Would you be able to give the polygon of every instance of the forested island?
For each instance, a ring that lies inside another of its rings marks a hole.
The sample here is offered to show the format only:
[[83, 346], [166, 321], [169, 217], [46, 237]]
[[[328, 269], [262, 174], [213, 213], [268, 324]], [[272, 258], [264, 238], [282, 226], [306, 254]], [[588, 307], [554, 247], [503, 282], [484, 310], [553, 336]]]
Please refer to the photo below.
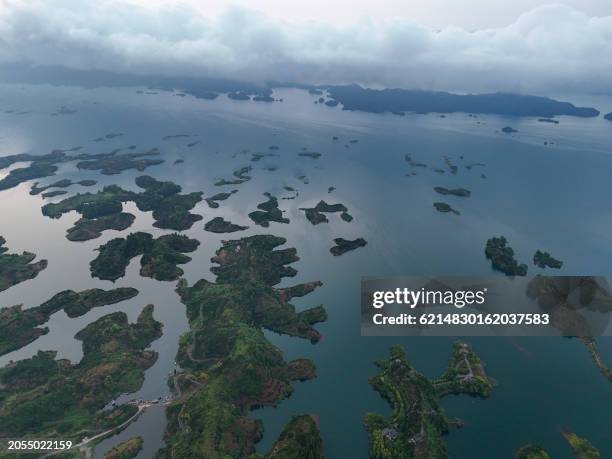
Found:
[[[327, 319], [325, 308], [319, 306], [299, 312], [289, 303], [292, 298], [306, 295], [322, 283], [314, 282], [283, 288], [274, 287], [284, 277], [296, 275], [296, 271], [287, 265], [298, 260], [295, 248], [277, 249], [286, 239], [270, 235], [260, 235], [224, 242], [212, 260], [216, 265], [211, 270], [216, 277], [215, 283], [201, 279], [190, 287], [184, 279], [179, 282], [177, 291], [187, 308], [190, 330], [181, 338], [177, 361], [185, 373], [177, 375], [171, 385], [176, 391], [176, 398], [167, 411], [166, 447], [158, 454], [160, 458], [185, 457], [224, 457], [231, 458], [256, 457], [254, 446], [261, 439], [263, 428], [261, 421], [254, 421], [248, 416], [253, 407], [274, 406], [293, 392], [292, 381], [315, 378], [315, 368], [312, 361], [303, 358], [286, 363], [280, 350], [266, 339], [263, 329], [308, 339], [314, 344], [321, 336], [312, 326]], [[309, 416], [300, 416], [289, 423], [266, 458], [321, 458], [322, 445], [317, 426]]]
[[17, 305], [0, 309], [0, 356], [20, 348], [35, 340], [40, 336], [48, 333], [49, 328], [40, 326], [47, 322], [52, 314], [62, 310], [66, 313], [68, 317], [73, 318], [83, 315], [93, 308], [109, 305], [130, 299], [139, 294], [137, 289], [124, 287], [107, 291], [99, 289], [92, 289], [76, 292], [69, 290], [63, 291], [55, 295], [49, 300], [39, 306], [23, 309], [22, 305]]
[[80, 193], [56, 203], [49, 203], [42, 207], [43, 215], [53, 218], [58, 218], [71, 211], [77, 211], [82, 217], [67, 232], [66, 238], [73, 241], [83, 241], [97, 238], [106, 230], [112, 229], [120, 231], [129, 228], [132, 224], [135, 218], [132, 214], [123, 212], [123, 203], [133, 200], [140, 211], [151, 211], [155, 222], [153, 226], [164, 229], [172, 229], [178, 231], [183, 231], [190, 228], [196, 222], [202, 220], [202, 216], [190, 212], [202, 198], [202, 192], [194, 192], [187, 194], [180, 194], [182, 188], [172, 182], [165, 182], [159, 181], [149, 176], [140, 176], [135, 179], [136, 185], [145, 190], [139, 193], [125, 190], [116, 185], [110, 185], [95, 193]]
[[226, 220], [222, 217], [216, 217], [206, 223], [204, 229], [207, 231], [215, 233], [229, 233], [246, 230], [249, 226], [243, 226], [231, 223], [231, 222]]
[[494, 270], [500, 271], [509, 276], [525, 276], [527, 273], [527, 265], [518, 263], [514, 256], [514, 250], [509, 246], [505, 237], [501, 236], [488, 239], [485, 248], [485, 255], [487, 259], [491, 260], [491, 264]]
[[149, 277], [162, 281], [176, 280], [183, 274], [183, 270], [177, 265], [188, 263], [192, 259], [185, 254], [196, 250], [199, 245], [199, 241], [175, 233], [160, 236], [156, 240], [150, 233], [136, 232], [129, 235], [125, 238], [115, 238], [98, 248], [99, 254], [90, 264], [91, 276], [113, 281], [125, 275], [125, 270], [132, 258], [142, 255], [140, 262], [141, 266], [140, 274], [145, 277]]
[[457, 188], [451, 189], [443, 187], [437, 186], [438, 187], [434, 187], [434, 191], [442, 195], [451, 195], [459, 197], [470, 197], [472, 193], [468, 190], [463, 188]]
[[369, 436], [369, 453], [371, 459], [423, 459], [447, 457], [447, 449], [442, 437], [447, 433], [452, 425], [461, 426], [461, 421], [449, 419], [440, 404], [440, 398], [450, 394], [464, 394], [484, 398], [490, 395], [493, 385], [485, 373], [483, 364], [469, 345], [458, 341], [453, 346], [453, 353], [446, 370], [440, 378], [432, 381], [416, 371], [407, 360], [404, 349], [400, 346], [391, 347], [389, 359], [375, 362], [381, 372], [370, 378], [370, 384], [391, 406], [393, 411], [389, 420], [375, 413], [367, 413], [364, 419], [364, 424]]
[[468, 94], [464, 95], [429, 91], [401, 89], [370, 89], [355, 85], [327, 87], [330, 97], [342, 104], [344, 110], [357, 110], [378, 113], [388, 112], [447, 113], [459, 112], [485, 114], [494, 114], [516, 116], [551, 117], [562, 115], [581, 117], [595, 117], [599, 115], [599, 111], [593, 108], [585, 107], [577, 107], [570, 103], [557, 101], [550, 98], [526, 95], [505, 93], [479, 94]]
[[[350, 222], [354, 219], [348, 212], [348, 210], [346, 206], [340, 203], [336, 204], [329, 204], [322, 200], [321, 200], [312, 208], [299, 208], [305, 212], [306, 218], [314, 225], [322, 223], [326, 223], [329, 221], [325, 213], [340, 213], [340, 218], [346, 222]], [[328, 188], [328, 193], [334, 190], [329, 188]]]
[[24, 252], [21, 254], [13, 254], [7, 253], [9, 249], [5, 247], [6, 241], [4, 237], [0, 236], [0, 292], [5, 290], [12, 286], [27, 280], [35, 278], [42, 270], [46, 269], [48, 264], [47, 260], [41, 260], [34, 262], [36, 255], [30, 252]]
[[441, 213], [451, 213], [456, 215], [460, 215], [460, 212], [447, 203], [441, 202], [434, 202], [433, 205], [436, 210]]
[[83, 356], [80, 362], [73, 364], [69, 361], [56, 359], [56, 353], [52, 351], [40, 351], [31, 358], [12, 363], [0, 369], [0, 438], [41, 439], [56, 440], [59, 431], [64, 440], [71, 440], [75, 445], [85, 438], [114, 429], [137, 415], [138, 409], [132, 405], [122, 405], [109, 409], [101, 410], [121, 394], [133, 392], [139, 389], [144, 379], [144, 370], [152, 366], [158, 357], [155, 352], [147, 349], [153, 341], [161, 336], [163, 326], [153, 318], [153, 305], [148, 305], [141, 312], [136, 323], [130, 324], [125, 313], [118, 312], [104, 316], [79, 331], [75, 337], [82, 342]]
[[269, 227], [270, 222], [274, 222], [287, 224], [291, 221], [283, 216], [283, 212], [278, 207], [279, 203], [277, 198], [269, 193], [264, 193], [268, 200], [257, 205], [258, 210], [252, 212], [248, 214], [249, 218], [262, 227]]
[[367, 241], [362, 238], [358, 238], [353, 240], [349, 240], [342, 238], [335, 238], [334, 242], [336, 245], [329, 249], [333, 256], [339, 256], [345, 253], [367, 245]]
[[537, 267], [543, 268], [550, 267], [548, 268], [560, 269], [564, 263], [561, 261], [556, 259], [550, 255], [550, 253], [537, 250], [534, 255], [533, 258], [534, 265], [539, 266]]

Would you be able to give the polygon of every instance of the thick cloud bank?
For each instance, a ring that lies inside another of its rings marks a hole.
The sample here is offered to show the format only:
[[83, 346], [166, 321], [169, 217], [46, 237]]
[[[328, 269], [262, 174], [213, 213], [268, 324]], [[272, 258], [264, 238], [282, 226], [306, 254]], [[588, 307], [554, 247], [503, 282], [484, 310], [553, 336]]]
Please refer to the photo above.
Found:
[[282, 23], [255, 11], [232, 7], [217, 17], [206, 17], [189, 7], [160, 10], [148, 9], [115, 1], [71, 0], [5, 0], [0, 7], [0, 63], [22, 62], [40, 65], [60, 65], [77, 69], [100, 69], [126, 73], [183, 76], [223, 77], [258, 82], [273, 80], [306, 83], [358, 83], [377, 86], [463, 91], [533, 91], [547, 93], [561, 91], [612, 91], [612, 16], [592, 18], [565, 6], [551, 5], [533, 9], [508, 27], [470, 32], [452, 27], [437, 31], [403, 20], [380, 22], [364, 20], [346, 28], [320, 23]]

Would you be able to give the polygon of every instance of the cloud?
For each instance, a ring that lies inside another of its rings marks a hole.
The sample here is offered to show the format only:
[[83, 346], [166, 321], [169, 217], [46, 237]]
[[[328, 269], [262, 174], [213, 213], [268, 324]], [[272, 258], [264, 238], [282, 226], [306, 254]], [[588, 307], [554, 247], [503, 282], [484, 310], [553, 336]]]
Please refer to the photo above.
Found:
[[114, 0], [92, 1], [81, 0], [29, 1], [5, 0], [0, 7], [0, 63], [24, 62], [39, 65], [58, 65], [85, 70], [96, 69], [142, 75], [222, 77], [255, 82], [274, 80], [304, 83], [361, 83], [366, 85], [460, 91], [579, 92], [595, 91], [612, 92], [612, 16], [593, 18], [567, 6], [551, 5], [539, 7], [523, 15], [506, 27], [473, 31], [450, 27], [436, 31], [413, 22], [402, 20], [360, 20], [346, 27], [311, 21], [283, 22], [256, 11], [234, 6], [211, 18], [188, 6], [151, 9]]

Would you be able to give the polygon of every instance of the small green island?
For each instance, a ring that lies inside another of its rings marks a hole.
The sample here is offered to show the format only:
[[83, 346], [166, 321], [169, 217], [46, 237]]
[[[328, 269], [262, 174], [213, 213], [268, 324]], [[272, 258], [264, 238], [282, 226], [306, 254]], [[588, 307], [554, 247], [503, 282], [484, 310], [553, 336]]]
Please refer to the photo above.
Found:
[[305, 212], [306, 218], [314, 225], [322, 223], [326, 223], [329, 221], [325, 213], [340, 213], [340, 218], [346, 222], [350, 222], [354, 219], [348, 212], [348, 210], [346, 206], [342, 204], [329, 204], [322, 200], [321, 200], [312, 208], [299, 208]]
[[81, 214], [81, 218], [75, 222], [73, 226], [67, 230], [66, 239], [73, 241], [86, 241], [100, 237], [103, 231], [110, 230], [122, 231], [130, 227], [135, 219], [134, 215], [122, 212], [122, 203], [133, 199], [134, 193], [125, 190], [115, 185], [110, 185], [95, 193], [76, 194], [59, 202], [46, 204], [42, 208], [43, 215], [53, 218], [58, 218], [71, 211], [75, 211]]
[[96, 155], [92, 155], [92, 158], [81, 161], [77, 163], [77, 168], [81, 170], [92, 170], [99, 171], [104, 175], [112, 175], [119, 174], [126, 170], [134, 169], [142, 173], [148, 167], [162, 164], [165, 160], [146, 158], [148, 156], [157, 156], [161, 153], [155, 148], [149, 151], [141, 153], [133, 153], [117, 154], [117, 150], [107, 154]]
[[112, 449], [105, 453], [102, 459], [131, 459], [137, 456], [142, 448], [144, 441], [142, 437], [138, 436], [129, 439], [112, 448]]
[[447, 203], [441, 202], [434, 202], [433, 205], [436, 210], [441, 213], [452, 213], [456, 215], [460, 215], [460, 212], [455, 209]]
[[487, 259], [491, 260], [491, 265], [494, 270], [500, 271], [508, 276], [525, 276], [527, 273], [527, 264], [518, 264], [518, 263], [514, 256], [514, 250], [509, 246], [505, 237], [504, 236], [488, 238], [485, 249], [485, 255]]
[[246, 230], [249, 226], [243, 226], [231, 223], [232, 222], [228, 221], [221, 217], [215, 217], [206, 223], [204, 229], [207, 231], [215, 233], [229, 233]]
[[179, 457], [281, 459], [310, 457], [316, 459], [322, 458], [322, 443], [316, 422], [309, 416], [293, 417], [267, 455], [255, 454], [255, 444], [262, 438], [263, 424], [248, 416], [253, 408], [266, 406], [274, 406], [293, 392], [292, 382], [311, 379], [316, 376], [314, 362], [300, 358], [286, 363], [280, 350], [265, 337], [263, 329], [307, 339], [314, 343], [322, 337], [312, 326], [327, 319], [326, 311], [321, 305], [298, 312], [290, 302], [292, 298], [306, 295], [322, 284], [318, 281], [284, 288], [274, 288], [283, 278], [295, 276], [297, 272], [287, 265], [299, 259], [294, 248], [276, 249], [287, 240], [271, 235], [260, 235], [224, 242], [211, 261], [216, 264], [211, 270], [216, 277], [215, 283], [202, 279], [190, 287], [185, 280], [179, 281], [177, 291], [186, 307], [190, 330], [181, 337], [177, 361], [184, 371], [173, 377], [170, 384], [174, 389], [175, 397], [167, 411], [166, 447], [157, 454], [160, 459]]
[[576, 459], [600, 459], [601, 457], [599, 450], [592, 445], [586, 438], [580, 437], [573, 432], [569, 432], [563, 431], [562, 434], [564, 438], [571, 448], [573, 454]]
[[451, 189], [443, 187], [437, 186], [433, 188], [436, 192], [442, 195], [451, 195], [459, 197], [470, 197], [472, 193], [468, 190], [463, 188], [457, 188]]
[[283, 217], [283, 211], [280, 210], [278, 206], [278, 199], [274, 196], [267, 192], [263, 194], [269, 199], [265, 202], [258, 204], [257, 208], [259, 209], [248, 214], [249, 218], [262, 227], [269, 227], [270, 222], [274, 222], [287, 224], [290, 223], [290, 219]]
[[13, 254], [7, 253], [9, 249], [5, 247], [6, 241], [4, 237], [0, 236], [0, 292], [27, 280], [34, 279], [42, 271], [47, 268], [48, 264], [47, 260], [41, 260], [34, 262], [36, 255], [30, 252], [24, 252], [21, 254]]
[[528, 444], [521, 447], [515, 454], [514, 459], [550, 459], [550, 457], [543, 447], [533, 444]]
[[313, 159], [319, 159], [322, 155], [321, 153], [317, 152], [302, 152], [298, 153], [298, 156], [303, 157], [307, 157]]
[[[42, 193], [49, 189], [54, 188], [67, 188], [74, 185], [79, 185], [87, 187], [93, 186], [97, 184], [97, 181], [93, 180], [83, 180], [75, 182], [70, 179], [62, 179], [47, 185], [43, 186], [39, 186], [39, 182], [35, 182], [32, 186], [30, 192], [31, 195], [37, 195]], [[49, 197], [48, 192], [46, 197]], [[45, 194], [42, 195], [45, 197]]]
[[250, 180], [252, 178], [249, 174], [253, 168], [250, 166], [246, 166], [241, 168], [234, 171], [232, 175], [233, 175], [234, 179], [221, 179], [215, 182], [214, 185], [217, 186], [234, 185], [238, 185]]
[[533, 258], [534, 265], [539, 266], [537, 267], [543, 268], [550, 267], [548, 268], [560, 269], [564, 263], [561, 261], [556, 259], [550, 255], [550, 253], [537, 250], [534, 255]]
[[142, 232], [136, 232], [129, 235], [125, 238], [114, 238], [98, 248], [99, 254], [90, 264], [91, 276], [106, 280], [114, 281], [124, 276], [127, 267], [132, 258], [142, 255], [140, 262], [141, 266], [140, 273], [142, 277], [150, 277], [160, 281], [166, 281], [177, 280], [184, 272], [178, 265], [188, 263], [192, 259], [184, 254], [197, 250], [200, 241], [176, 233], [163, 235], [155, 240], [151, 234]]
[[71, 318], [82, 316], [93, 308], [114, 304], [130, 299], [138, 295], [138, 289], [124, 287], [106, 291], [101, 289], [91, 289], [80, 292], [75, 292], [71, 290], [62, 291], [54, 296], [49, 300], [39, 306], [23, 309], [22, 305], [17, 305], [0, 309], [0, 356], [20, 348], [32, 342], [49, 331], [47, 327], [39, 327], [47, 322], [52, 314], [62, 310]]
[[155, 221], [153, 226], [163, 229], [171, 229], [177, 231], [189, 230], [195, 222], [202, 220], [202, 216], [190, 212], [202, 198], [202, 192], [194, 192], [187, 194], [180, 194], [182, 188], [172, 182], [161, 182], [149, 176], [140, 176], [135, 179], [136, 185], [145, 191], [138, 193], [125, 190], [116, 185], [110, 185], [95, 193], [76, 194], [57, 203], [50, 203], [43, 206], [42, 211], [43, 215], [53, 218], [59, 218], [66, 213], [73, 211], [80, 213], [82, 217], [67, 232], [66, 238], [73, 241], [83, 241], [98, 238], [103, 231], [111, 229], [121, 231], [130, 227], [135, 219], [133, 214], [122, 212], [122, 204], [129, 201], [134, 201], [138, 209], [145, 212], [150, 210]]
[[206, 203], [208, 204], [210, 208], [218, 208], [219, 206], [218, 201], [223, 201], [227, 199], [233, 195], [234, 194], [238, 192], [238, 190], [233, 190], [230, 192], [226, 192], [218, 193], [208, 198], [205, 198]]
[[388, 360], [376, 361], [381, 373], [370, 378], [369, 382], [376, 391], [389, 402], [393, 410], [390, 419], [374, 413], [367, 413], [364, 418], [364, 424], [369, 436], [369, 454], [372, 459], [417, 459], [447, 458], [447, 449], [442, 437], [447, 434], [451, 426], [462, 426], [462, 421], [449, 419], [440, 405], [440, 399], [449, 394], [464, 394], [484, 398], [490, 395], [493, 385], [485, 373], [483, 363], [468, 344], [458, 341], [453, 346], [453, 353], [446, 370], [440, 378], [432, 381], [416, 371], [407, 360], [404, 349], [400, 346], [395, 346], [390, 349], [390, 356]]
[[190, 211], [202, 200], [203, 192], [194, 192], [186, 194], [181, 194], [182, 187], [170, 181], [159, 181], [149, 176], [142, 176], [135, 178], [136, 185], [145, 191], [137, 194], [134, 200], [139, 210], [144, 211], [152, 211], [152, 215], [155, 220], [154, 227], [162, 229], [169, 229], [177, 231], [183, 231], [191, 228], [193, 224], [203, 219], [202, 215], [192, 214]]
[[0, 158], [0, 170], [20, 162], [31, 162], [28, 166], [12, 169], [4, 178], [0, 179], [0, 191], [9, 189], [17, 186], [22, 183], [30, 180], [42, 178], [54, 175], [58, 169], [57, 163], [59, 163], [71, 160], [71, 157], [67, 155], [65, 151], [59, 150], [55, 150], [50, 153], [43, 155], [33, 155], [26, 153], [11, 155]]
[[162, 335], [162, 324], [153, 318], [153, 305], [148, 305], [141, 312], [136, 323], [129, 323], [126, 313], [118, 312], [106, 315], [88, 325], [76, 334], [75, 338], [82, 342], [83, 356], [80, 362], [73, 364], [68, 360], [56, 359], [55, 351], [40, 351], [31, 358], [12, 363], [0, 369], [0, 438], [45, 439], [55, 440], [60, 432], [64, 440], [71, 440], [75, 445], [87, 438], [107, 435], [126, 425], [138, 416], [140, 409], [134, 405], [124, 404], [107, 409], [103, 409], [120, 395], [137, 391], [144, 381], [144, 371], [152, 366], [157, 358], [157, 353], [147, 349], [153, 341]]
[[349, 240], [341, 238], [335, 238], [333, 243], [337, 244], [331, 248], [330, 247], [330, 252], [335, 256], [339, 256], [345, 253], [367, 245], [367, 241], [362, 238], [358, 238], [353, 240]]

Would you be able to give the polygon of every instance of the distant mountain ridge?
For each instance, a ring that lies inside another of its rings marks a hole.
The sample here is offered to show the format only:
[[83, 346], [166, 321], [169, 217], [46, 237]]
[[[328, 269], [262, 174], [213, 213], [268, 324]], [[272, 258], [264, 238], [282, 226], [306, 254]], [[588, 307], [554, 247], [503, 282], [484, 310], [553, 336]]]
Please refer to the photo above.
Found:
[[477, 94], [462, 95], [445, 92], [436, 92], [417, 90], [395, 89], [385, 89], [379, 90], [363, 88], [357, 85], [329, 86], [328, 90], [330, 97], [342, 103], [344, 110], [355, 110], [378, 113], [386, 112], [447, 113], [459, 112], [519, 116], [550, 117], [562, 115], [581, 117], [594, 117], [599, 116], [600, 112], [594, 108], [586, 107], [577, 107], [568, 102], [561, 102], [545, 97], [505, 93]]
[[[343, 110], [355, 110], [376, 113], [392, 112], [397, 113], [409, 112], [424, 113], [449, 113], [458, 112], [518, 116], [551, 117], [563, 115], [579, 117], [596, 117], [601, 113], [593, 107], [577, 107], [568, 102], [561, 102], [545, 97], [505, 93], [479, 94], [454, 94], [446, 92], [400, 89], [370, 89], [355, 85], [312, 85], [296, 83], [269, 82], [261, 84], [218, 78], [177, 77], [153, 75], [136, 75], [94, 70], [77, 70], [60, 67], [40, 67], [23, 64], [0, 64], [0, 81], [10, 83], [50, 84], [55, 85], [72, 85], [91, 88], [104, 86], [113, 87], [148, 86], [154, 89], [171, 91], [176, 90], [204, 99], [215, 99], [219, 93], [229, 94], [235, 99], [260, 101], [273, 102], [271, 95], [274, 88], [295, 88], [320, 92], [326, 89], [331, 99], [326, 100], [325, 105], [332, 107], [341, 102]], [[612, 118], [612, 113], [605, 118]]]

